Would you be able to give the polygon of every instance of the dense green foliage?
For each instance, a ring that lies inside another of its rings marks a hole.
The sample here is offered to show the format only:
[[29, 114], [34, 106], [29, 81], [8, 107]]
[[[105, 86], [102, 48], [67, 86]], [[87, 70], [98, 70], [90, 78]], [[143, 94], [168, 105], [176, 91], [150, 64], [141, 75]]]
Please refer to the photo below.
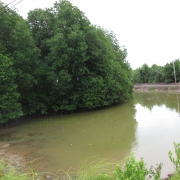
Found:
[[161, 171], [162, 167], [162, 164], [157, 165], [157, 166], [158, 167], [153, 169], [152, 167], [148, 169], [143, 159], [141, 159], [138, 163], [135, 159], [134, 155], [132, 153], [131, 156], [125, 159], [125, 166], [123, 169], [121, 166], [117, 166], [116, 172], [117, 170], [117, 175], [116, 179], [119, 180], [146, 180], [150, 179], [159, 180], [160, 178]]
[[[170, 83], [175, 82], [174, 74], [173, 63], [173, 62], [169, 62], [171, 63], [168, 63], [164, 66], [158, 66], [155, 64], [150, 67], [146, 64], [142, 65], [141, 67], [136, 69], [132, 71], [133, 81], [135, 83]], [[179, 82], [180, 80], [180, 60], [178, 59], [174, 61], [174, 62], [175, 69], [177, 82]]]
[[[0, 66], [2, 73], [6, 71], [5, 78], [11, 77], [11, 84], [12, 90], [9, 85], [7, 91], [14, 99], [14, 104], [13, 106], [10, 100], [7, 107], [2, 99], [0, 103], [4, 110], [1, 113], [0, 121], [3, 122], [21, 115], [32, 114], [38, 113], [43, 114], [66, 111], [72, 111], [84, 108], [89, 109], [111, 105], [111, 104], [124, 101], [130, 97], [132, 93], [131, 70], [130, 65], [125, 61], [127, 53], [126, 49], [120, 46], [114, 34], [91, 24], [83, 12], [66, 0], [57, 1], [52, 8], [44, 9], [36, 9], [29, 12], [27, 20], [25, 20], [14, 11], [9, 9], [2, 2], [0, 5], [4, 12], [0, 18], [0, 51], [2, 61], [9, 61], [9, 64]], [[9, 107], [10, 114], [4, 115], [6, 109]], [[2, 93], [3, 97], [8, 96], [4, 91]], [[4, 66], [11, 68], [7, 71]], [[6, 81], [2, 79], [2, 84]], [[12, 105], [15, 109], [11, 109]], [[7, 73], [12, 71], [12, 74]]]
[[19, 102], [20, 95], [17, 91], [17, 85], [15, 82], [15, 73], [12, 67], [13, 65], [13, 63], [11, 59], [6, 57], [1, 54], [0, 55], [0, 103], [0, 123], [3, 123], [8, 121], [9, 120], [14, 119], [21, 116], [22, 114], [21, 108], [21, 104]]
[[[6, 91], [1, 92], [0, 96], [6, 97], [6, 104], [1, 98], [0, 104], [4, 107], [0, 111], [3, 115], [0, 119], [0, 122], [5, 122], [9, 119], [12, 119], [18, 117], [23, 114], [27, 114], [31, 106], [34, 84], [36, 83], [35, 76], [35, 71], [37, 67], [38, 59], [38, 50], [36, 47], [30, 31], [28, 26], [25, 20], [21, 17], [14, 11], [6, 7], [5, 8], [1, 2], [0, 6], [4, 13], [0, 17], [0, 44], [1, 62], [0, 60], [1, 66], [1, 73], [4, 73], [4, 79], [0, 79], [1, 83], [0, 86], [6, 86], [7, 92]], [[20, 112], [19, 107], [22, 107], [24, 113]], [[8, 95], [6, 92], [12, 93]], [[6, 71], [6, 73], [3, 72]]]

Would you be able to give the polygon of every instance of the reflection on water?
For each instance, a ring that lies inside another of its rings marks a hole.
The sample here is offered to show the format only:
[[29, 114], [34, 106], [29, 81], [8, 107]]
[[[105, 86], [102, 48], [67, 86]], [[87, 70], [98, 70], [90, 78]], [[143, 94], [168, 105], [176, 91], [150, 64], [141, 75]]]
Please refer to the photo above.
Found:
[[151, 92], [153, 93], [136, 93], [134, 97], [135, 103], [135, 104], [139, 104], [144, 107], [148, 108], [150, 111], [155, 106], [160, 106], [164, 105], [171, 110], [176, 110], [176, 112], [179, 112], [179, 106], [180, 94], [176, 94], [162, 93], [157, 93]]
[[130, 153], [134, 152], [137, 158], [143, 157], [145, 160], [148, 166], [163, 162], [163, 176], [173, 171], [173, 166], [168, 157], [168, 151], [173, 149], [173, 142], [180, 142], [180, 118], [179, 116], [180, 112], [179, 108], [180, 95], [175, 94], [151, 93], [136, 93], [133, 99], [126, 103], [108, 108], [100, 110], [58, 116], [35, 118], [30, 120], [26, 120], [20, 125], [7, 129], [4, 131], [0, 132], [0, 146], [10, 142], [10, 146], [6, 148], [12, 152], [27, 157], [38, 158], [43, 157], [41, 164], [36, 166], [37, 170], [55, 172], [59, 169], [63, 169], [66, 171], [71, 167], [76, 169], [80, 162], [89, 157], [92, 157], [121, 160]]
[[180, 118], [180, 114], [179, 101], [179, 95], [175, 95], [177, 96], [177, 103], [178, 107], [177, 111], [179, 115]]
[[172, 164], [169, 159], [168, 154], [169, 151], [174, 149], [173, 146], [173, 142], [180, 142], [180, 128], [179, 105], [179, 97], [180, 95], [176, 94], [158, 94], [154, 93], [146, 94], [137, 93], [135, 96], [136, 108], [136, 119], [138, 123], [136, 134], [136, 138], [138, 145], [131, 150], [135, 152], [137, 158], [143, 157], [149, 166], [154, 164], [154, 166], [158, 163], [162, 162], [163, 166], [162, 175], [166, 175], [174, 170]]

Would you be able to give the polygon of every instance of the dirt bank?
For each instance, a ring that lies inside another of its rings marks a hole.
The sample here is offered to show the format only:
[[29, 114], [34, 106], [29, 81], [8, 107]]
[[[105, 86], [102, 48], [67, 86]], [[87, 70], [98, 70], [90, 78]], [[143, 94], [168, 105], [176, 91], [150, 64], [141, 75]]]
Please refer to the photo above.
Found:
[[156, 84], [134, 84], [134, 91], [137, 92], [139, 91], [140, 92], [152, 91], [163, 92], [175, 92], [180, 93], [180, 83], [173, 83], [167, 84], [163, 83], [160, 83]]

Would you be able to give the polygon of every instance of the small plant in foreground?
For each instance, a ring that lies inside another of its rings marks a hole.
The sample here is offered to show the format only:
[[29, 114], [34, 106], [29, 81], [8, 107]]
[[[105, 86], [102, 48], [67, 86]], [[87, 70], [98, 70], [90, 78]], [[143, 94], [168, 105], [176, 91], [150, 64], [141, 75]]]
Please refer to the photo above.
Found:
[[175, 168], [176, 171], [171, 179], [172, 180], [179, 180], [180, 178], [180, 143], [176, 144], [178, 143], [174, 143], [175, 156], [176, 156], [174, 159], [173, 154], [170, 150], [169, 153], [168, 152], [169, 156], [169, 157], [172, 163], [174, 164]]
[[122, 166], [117, 166], [116, 170], [117, 172], [117, 178], [115, 179], [122, 180], [146, 180], [150, 179], [159, 180], [160, 178], [161, 171], [162, 167], [162, 164], [157, 165], [157, 168], [154, 169], [152, 166], [150, 169], [147, 169], [146, 165], [143, 159], [141, 157], [141, 159], [138, 163], [135, 159], [135, 158], [134, 154], [132, 154], [127, 158], [125, 160], [125, 164], [123, 169]]

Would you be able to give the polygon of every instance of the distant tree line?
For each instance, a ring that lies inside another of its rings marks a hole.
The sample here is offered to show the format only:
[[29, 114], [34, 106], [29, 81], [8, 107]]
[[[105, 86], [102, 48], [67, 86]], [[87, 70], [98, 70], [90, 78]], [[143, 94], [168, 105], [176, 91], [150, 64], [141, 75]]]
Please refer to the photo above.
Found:
[[[173, 63], [173, 62], [169, 62], [171, 63], [168, 63], [164, 66], [159, 66], [155, 64], [150, 67], [146, 64], [142, 65], [141, 67], [136, 69], [132, 71], [133, 82], [136, 83], [170, 83], [175, 82]], [[175, 70], [176, 74], [176, 77], [177, 81], [176, 82], [178, 82], [180, 81], [180, 60], [178, 59], [177, 58], [174, 62]]]
[[0, 92], [0, 123], [26, 115], [37, 114], [44, 114], [58, 112], [72, 111], [80, 109], [91, 109], [110, 105], [118, 102], [122, 102], [131, 97], [133, 89], [131, 68], [129, 64], [126, 60], [127, 52], [125, 48], [120, 46], [114, 34], [100, 27], [92, 25], [85, 15], [76, 7], [72, 5], [69, 1], [63, 0], [55, 3], [52, 8], [42, 9], [36, 9], [28, 13], [27, 21], [25, 20], [13, 10], [10, 9], [0, 1]]

